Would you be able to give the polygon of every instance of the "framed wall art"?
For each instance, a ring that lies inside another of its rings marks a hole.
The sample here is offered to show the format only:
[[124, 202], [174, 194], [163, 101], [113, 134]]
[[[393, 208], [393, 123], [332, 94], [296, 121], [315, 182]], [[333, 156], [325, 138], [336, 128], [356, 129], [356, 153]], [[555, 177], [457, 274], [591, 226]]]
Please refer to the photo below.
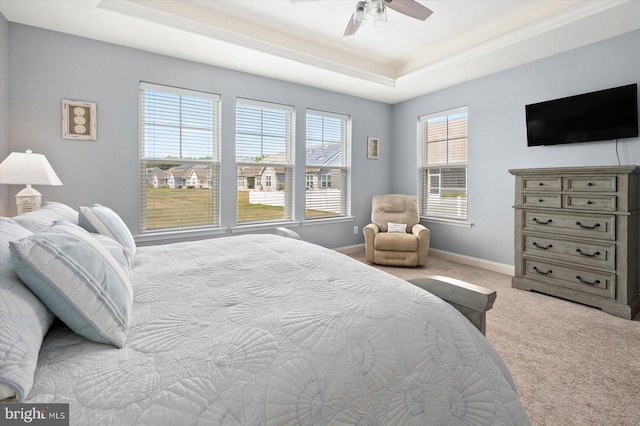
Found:
[[368, 137], [367, 152], [367, 158], [370, 159], [379, 159], [379, 138], [377, 137]]
[[62, 99], [62, 112], [63, 116], [62, 125], [62, 137], [65, 139], [88, 140], [97, 140], [97, 110], [96, 103], [68, 100]]

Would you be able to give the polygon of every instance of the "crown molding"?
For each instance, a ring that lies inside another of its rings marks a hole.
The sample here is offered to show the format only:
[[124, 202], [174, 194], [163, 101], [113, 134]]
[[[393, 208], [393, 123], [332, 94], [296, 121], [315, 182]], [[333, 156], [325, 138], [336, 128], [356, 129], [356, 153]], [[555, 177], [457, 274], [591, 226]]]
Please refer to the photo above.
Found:
[[168, 26], [177, 29], [258, 51], [275, 56], [359, 79], [389, 87], [395, 87], [395, 78], [375, 73], [289, 48], [278, 45], [212, 26], [197, 20], [191, 19], [150, 6], [129, 0], [100, 0], [97, 5], [98, 8], [131, 17]]
[[492, 53], [512, 46], [551, 31], [630, 2], [632, 0], [610, 0], [608, 1], [596, 1], [588, 2], [564, 12], [481, 44], [477, 46], [397, 77], [395, 80], [396, 86], [404, 84], [413, 79], [422, 77], [439, 69], [462, 64]]

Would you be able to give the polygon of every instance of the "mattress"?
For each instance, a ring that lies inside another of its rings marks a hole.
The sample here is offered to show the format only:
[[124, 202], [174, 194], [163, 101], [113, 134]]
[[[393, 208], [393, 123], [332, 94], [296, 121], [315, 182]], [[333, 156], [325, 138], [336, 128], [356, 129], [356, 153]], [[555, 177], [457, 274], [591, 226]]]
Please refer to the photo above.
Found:
[[122, 349], [89, 341], [56, 323], [43, 341], [33, 388], [26, 403], [69, 402], [71, 425], [200, 425], [204, 424], [267, 425], [427, 425], [525, 425], [529, 423], [507, 367], [486, 339], [456, 310], [438, 298], [406, 282], [333, 251], [302, 241], [271, 235], [246, 235], [139, 248], [130, 275], [135, 297], [127, 341]]

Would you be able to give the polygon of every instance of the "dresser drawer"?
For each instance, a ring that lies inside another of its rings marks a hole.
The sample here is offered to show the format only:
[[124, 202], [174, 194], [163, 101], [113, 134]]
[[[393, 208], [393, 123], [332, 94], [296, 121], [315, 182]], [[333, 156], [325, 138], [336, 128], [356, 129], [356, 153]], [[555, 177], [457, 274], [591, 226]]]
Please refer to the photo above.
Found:
[[525, 268], [524, 271], [524, 277], [530, 279], [561, 287], [572, 289], [578, 291], [608, 298], [615, 299], [615, 274], [588, 270], [577, 267], [571, 267], [563, 266], [549, 262], [540, 261], [532, 259], [524, 259]]
[[544, 177], [542, 178], [523, 178], [522, 181], [523, 191], [527, 192], [562, 191], [562, 178], [548, 178]]
[[553, 260], [559, 260], [573, 263], [589, 267], [611, 269], [615, 269], [615, 243], [592, 243], [583, 242], [567, 239], [533, 235], [524, 235], [524, 247], [523, 254], [526, 256], [535, 256]]
[[616, 211], [617, 204], [615, 195], [608, 196], [596, 195], [564, 195], [563, 203], [563, 207], [566, 208], [601, 211]]
[[569, 214], [552, 212], [524, 211], [524, 230], [529, 231], [546, 232], [570, 236], [615, 241], [616, 237], [615, 232], [616, 217], [612, 215]]
[[561, 208], [561, 195], [557, 194], [543, 194], [538, 193], [534, 194], [523, 194], [523, 206], [528, 207], [536, 207], [557, 208]]
[[607, 176], [589, 177], [585, 176], [583, 177], [568, 177], [564, 179], [564, 185], [565, 191], [572, 192], [617, 192], [617, 181], [615, 176]]

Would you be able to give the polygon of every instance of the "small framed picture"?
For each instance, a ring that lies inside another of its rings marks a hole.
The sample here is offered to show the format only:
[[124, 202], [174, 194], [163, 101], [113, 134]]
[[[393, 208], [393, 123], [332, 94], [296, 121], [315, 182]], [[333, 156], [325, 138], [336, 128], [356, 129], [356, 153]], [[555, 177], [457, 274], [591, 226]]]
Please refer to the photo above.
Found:
[[97, 110], [96, 103], [68, 100], [62, 99], [62, 112], [63, 116], [62, 123], [62, 137], [65, 139], [88, 140], [97, 140]]
[[377, 137], [368, 137], [367, 154], [367, 158], [370, 159], [379, 159], [379, 138]]

